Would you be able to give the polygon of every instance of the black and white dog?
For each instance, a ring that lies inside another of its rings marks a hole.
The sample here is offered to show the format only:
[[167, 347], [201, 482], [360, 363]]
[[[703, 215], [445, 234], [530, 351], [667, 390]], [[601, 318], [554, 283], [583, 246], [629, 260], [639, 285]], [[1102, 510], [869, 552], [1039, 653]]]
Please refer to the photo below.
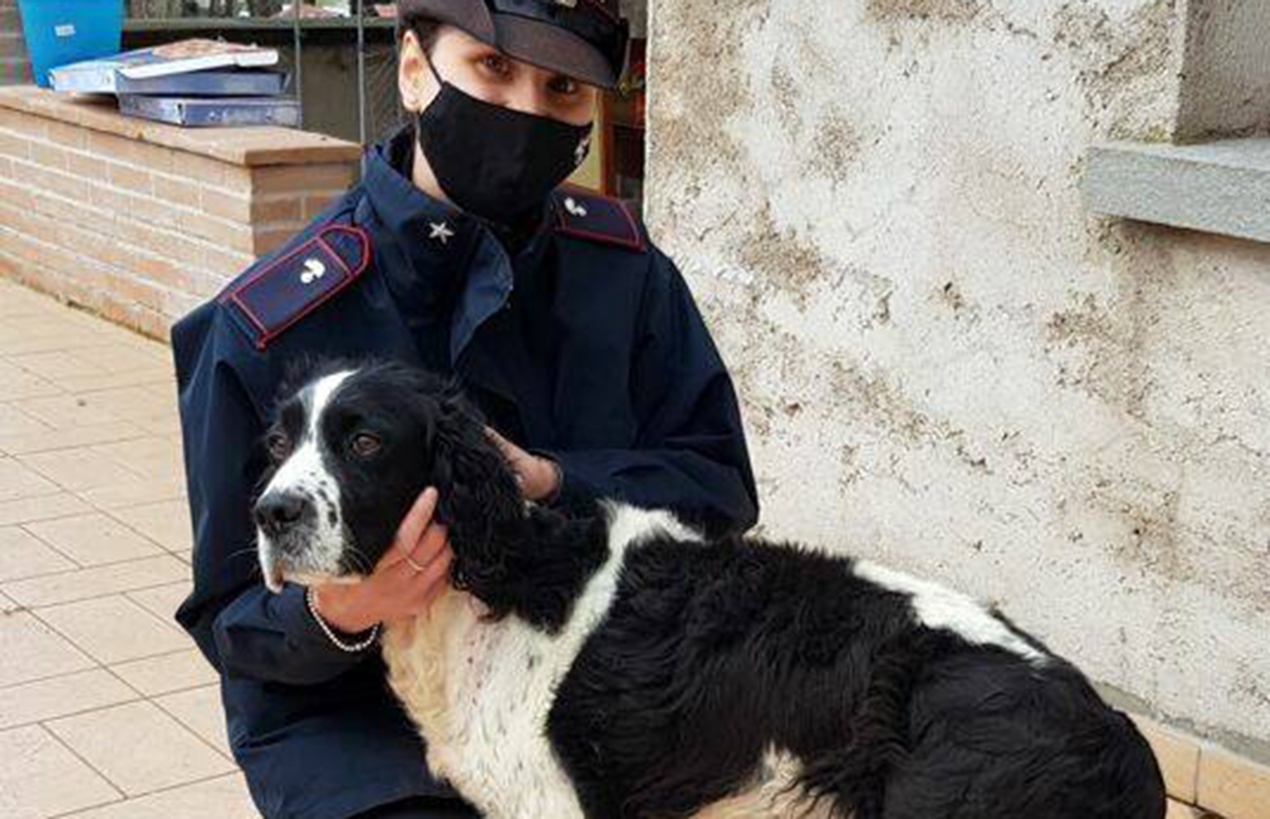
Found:
[[281, 404], [269, 443], [275, 465], [257, 504], [260, 561], [267, 583], [354, 577], [380, 559], [405, 513], [424, 486], [437, 486], [454, 556], [450, 590], [418, 621], [386, 630], [381, 641], [392, 685], [428, 743], [428, 762], [489, 818], [823, 816], [898, 819], [1159, 819], [1166, 814], [1162, 777], [1149, 747], [1126, 716], [1106, 706], [1080, 672], [997, 614], [952, 591], [863, 561], [752, 539], [707, 540], [666, 513], [610, 503], [595, 520], [571, 520], [523, 501], [506, 464], [453, 384], [398, 364], [326, 365]]

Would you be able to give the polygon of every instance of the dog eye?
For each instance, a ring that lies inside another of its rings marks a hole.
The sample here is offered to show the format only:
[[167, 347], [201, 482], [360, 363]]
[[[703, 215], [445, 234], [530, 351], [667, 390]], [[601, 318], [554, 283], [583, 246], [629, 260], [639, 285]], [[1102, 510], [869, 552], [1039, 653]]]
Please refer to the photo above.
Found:
[[284, 433], [278, 432], [274, 432], [269, 434], [266, 440], [266, 445], [270, 454], [276, 461], [280, 461], [286, 458], [290, 451], [290, 442], [288, 438]]
[[378, 453], [382, 445], [379, 438], [369, 433], [358, 433], [351, 438], [350, 446], [354, 454], [363, 457], [369, 457]]

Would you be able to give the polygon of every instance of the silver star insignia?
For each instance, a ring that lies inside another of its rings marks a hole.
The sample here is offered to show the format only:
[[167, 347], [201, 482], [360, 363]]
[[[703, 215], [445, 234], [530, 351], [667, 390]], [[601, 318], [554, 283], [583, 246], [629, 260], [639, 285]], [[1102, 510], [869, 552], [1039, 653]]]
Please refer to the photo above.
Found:
[[439, 239], [442, 244], [448, 244], [448, 239], [455, 235], [446, 222], [439, 223], [429, 223], [431, 231], [429, 239]]

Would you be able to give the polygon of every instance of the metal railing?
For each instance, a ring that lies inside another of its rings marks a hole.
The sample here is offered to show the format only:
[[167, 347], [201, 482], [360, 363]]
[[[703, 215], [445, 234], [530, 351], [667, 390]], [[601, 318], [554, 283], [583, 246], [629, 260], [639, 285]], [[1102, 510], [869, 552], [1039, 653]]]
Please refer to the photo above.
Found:
[[[374, 8], [363, 0], [348, 0], [316, 4], [278, 0], [126, 0], [126, 18], [134, 27], [139, 23], [151, 31], [170, 25], [175, 28], [240, 26], [250, 28], [290, 26], [291, 32], [293, 93], [303, 103], [305, 85], [304, 66], [305, 32], [352, 25], [355, 29], [357, 104], [357, 135], [363, 144], [381, 137], [398, 124], [403, 116], [394, 92], [384, 92], [395, 87], [396, 59], [369, 51], [366, 33], [369, 12]], [[384, 26], [383, 18], [369, 17], [373, 25]], [[304, 112], [302, 103], [300, 127], [304, 128]]]

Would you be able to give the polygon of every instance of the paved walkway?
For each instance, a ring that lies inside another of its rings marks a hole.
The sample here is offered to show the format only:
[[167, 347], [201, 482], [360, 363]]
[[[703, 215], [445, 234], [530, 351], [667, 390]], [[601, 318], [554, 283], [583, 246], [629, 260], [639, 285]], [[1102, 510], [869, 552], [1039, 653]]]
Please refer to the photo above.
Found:
[[215, 676], [184, 633], [172, 623], [172, 613], [189, 589], [190, 530], [185, 502], [172, 370], [168, 348], [0, 279], [0, 817], [7, 819], [71, 816], [84, 819], [234, 819], [257, 816], [227, 748]]
[[[189, 589], [190, 528], [185, 500], [174, 383], [168, 348], [0, 278], [0, 819], [72, 816], [81, 819], [242, 819], [258, 817], [228, 751], [216, 677], [171, 616]], [[1174, 803], [1169, 819], [1196, 816], [1191, 809]]]

